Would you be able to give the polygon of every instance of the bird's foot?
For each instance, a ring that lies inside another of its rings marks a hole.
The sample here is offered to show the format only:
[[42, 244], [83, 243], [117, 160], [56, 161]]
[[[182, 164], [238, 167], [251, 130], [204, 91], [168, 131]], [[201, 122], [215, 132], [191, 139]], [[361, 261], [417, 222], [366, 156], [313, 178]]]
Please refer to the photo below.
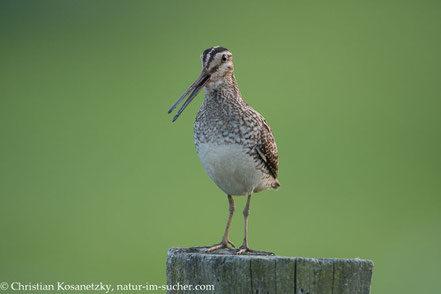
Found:
[[253, 250], [249, 248], [246, 246], [243, 245], [239, 247], [239, 249], [236, 254], [239, 255], [245, 254], [248, 255], [261, 255], [270, 256], [274, 256], [275, 254], [271, 252], [261, 251]]
[[212, 252], [219, 249], [228, 248], [228, 245], [231, 245], [234, 249], [235, 247], [235, 246], [232, 242], [228, 240], [227, 242], [223, 241], [217, 244], [211, 246], [207, 248], [205, 252], [207, 253]]
[[229, 241], [223, 241], [219, 243], [209, 246], [203, 246], [195, 247], [191, 247], [191, 249], [205, 249], [205, 253], [207, 253], [212, 252], [216, 250], [225, 248], [229, 248], [228, 245], [231, 245], [234, 249], [235, 247], [235, 246], [232, 242], [228, 240]]

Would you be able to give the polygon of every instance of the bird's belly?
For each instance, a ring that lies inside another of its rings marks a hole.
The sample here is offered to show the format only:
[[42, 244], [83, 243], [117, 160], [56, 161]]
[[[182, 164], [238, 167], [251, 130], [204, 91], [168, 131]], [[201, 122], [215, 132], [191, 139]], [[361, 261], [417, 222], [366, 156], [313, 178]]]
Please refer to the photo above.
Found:
[[260, 186], [264, 175], [257, 167], [253, 157], [247, 154], [247, 148], [240, 145], [234, 144], [198, 143], [197, 153], [205, 170], [209, 176], [221, 190], [230, 195], [250, 195], [254, 190]]

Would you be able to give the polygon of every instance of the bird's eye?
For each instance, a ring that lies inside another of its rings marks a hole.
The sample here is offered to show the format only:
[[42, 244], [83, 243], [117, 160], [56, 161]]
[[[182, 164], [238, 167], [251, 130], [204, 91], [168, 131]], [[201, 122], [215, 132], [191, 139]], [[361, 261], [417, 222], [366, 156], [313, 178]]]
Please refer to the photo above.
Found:
[[224, 63], [227, 59], [227, 57], [224, 53], [222, 56], [222, 60]]

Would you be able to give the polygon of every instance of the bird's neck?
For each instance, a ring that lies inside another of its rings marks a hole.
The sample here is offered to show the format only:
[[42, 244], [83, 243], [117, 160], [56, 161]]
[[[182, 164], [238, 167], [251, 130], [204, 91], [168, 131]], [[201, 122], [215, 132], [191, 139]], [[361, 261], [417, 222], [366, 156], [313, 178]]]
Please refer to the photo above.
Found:
[[234, 73], [229, 73], [223, 77], [213, 81], [211, 81], [206, 85], [205, 100], [215, 100], [211, 102], [221, 103], [226, 102], [242, 102], [243, 99], [240, 93]]

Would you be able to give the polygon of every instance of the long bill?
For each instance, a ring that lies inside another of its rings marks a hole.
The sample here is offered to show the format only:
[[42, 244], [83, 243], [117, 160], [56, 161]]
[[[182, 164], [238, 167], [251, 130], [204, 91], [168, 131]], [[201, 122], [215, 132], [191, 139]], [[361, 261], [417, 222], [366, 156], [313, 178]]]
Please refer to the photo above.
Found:
[[171, 113], [181, 102], [187, 95], [191, 92], [191, 93], [180, 109], [178, 111], [174, 117], [172, 121], [176, 121], [177, 119], [184, 110], [205, 85], [208, 81], [210, 77], [205, 71], [203, 71], [196, 81], [190, 86], [176, 102], [172, 105], [168, 111], [168, 113]]

